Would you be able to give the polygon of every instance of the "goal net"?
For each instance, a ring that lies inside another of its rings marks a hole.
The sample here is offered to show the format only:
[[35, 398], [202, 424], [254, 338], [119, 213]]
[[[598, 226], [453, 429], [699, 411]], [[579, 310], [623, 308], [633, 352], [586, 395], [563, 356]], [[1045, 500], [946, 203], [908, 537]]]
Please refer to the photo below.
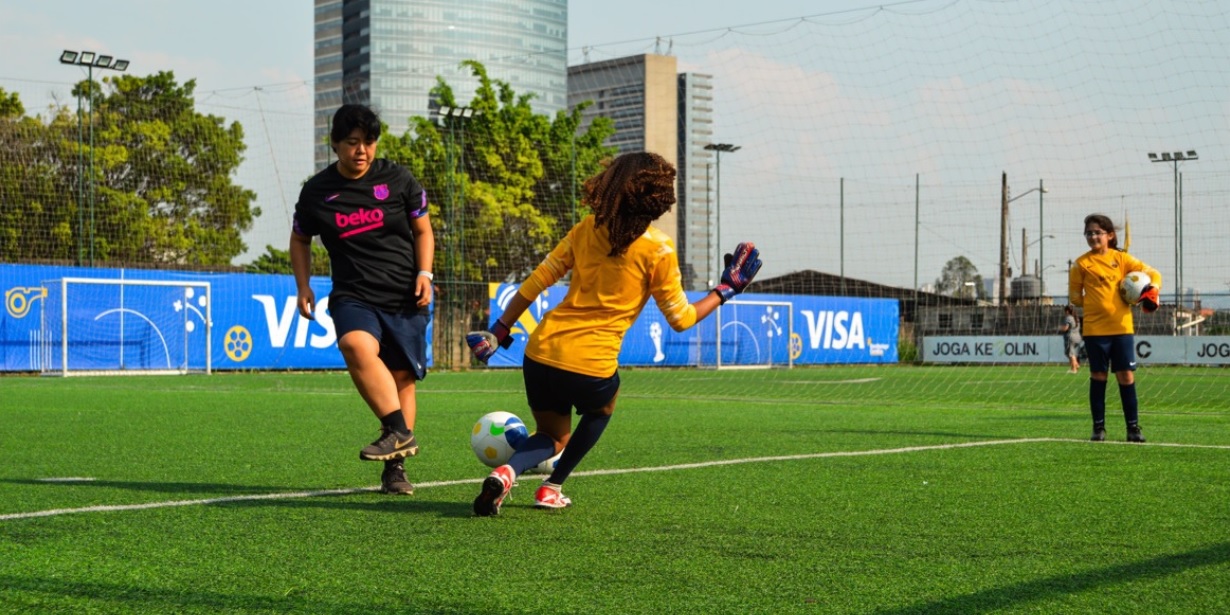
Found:
[[712, 325], [701, 324], [696, 338], [701, 350], [698, 354], [700, 366], [719, 369], [747, 369], [780, 367], [791, 368], [798, 350], [791, 348], [791, 343], [802, 343], [794, 333], [793, 320], [794, 304], [786, 301], [732, 300], [721, 306], [711, 318]]
[[47, 375], [94, 375], [210, 373], [212, 368], [211, 345], [211, 288], [209, 282], [83, 278], [62, 278], [43, 282], [48, 293], [42, 315], [40, 334], [40, 372]]

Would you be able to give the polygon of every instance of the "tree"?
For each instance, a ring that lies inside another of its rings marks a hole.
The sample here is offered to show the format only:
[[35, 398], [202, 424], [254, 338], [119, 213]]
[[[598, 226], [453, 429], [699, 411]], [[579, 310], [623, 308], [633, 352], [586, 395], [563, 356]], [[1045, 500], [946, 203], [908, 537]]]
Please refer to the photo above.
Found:
[[986, 292], [982, 278], [973, 264], [965, 256], [958, 256], [949, 260], [942, 269], [940, 277], [935, 283], [937, 293], [961, 298], [982, 300], [986, 298]]
[[[260, 255], [256, 260], [246, 266], [246, 271], [250, 273], [289, 274], [293, 273], [289, 254], [289, 250], [279, 250], [267, 244], [265, 254]], [[314, 242], [311, 247], [312, 259], [310, 275], [321, 276], [330, 276], [330, 260], [326, 249], [318, 243]]]
[[177, 85], [172, 72], [162, 72], [145, 78], [125, 75], [111, 80], [112, 94], [94, 105], [100, 116], [95, 121], [96, 134], [101, 130], [104, 141], [96, 155], [103, 161], [98, 174], [100, 199], [98, 237], [104, 238], [96, 248], [104, 260], [206, 265], [226, 265], [246, 248], [241, 237], [261, 211], [251, 205], [256, 193], [231, 183], [245, 152], [242, 126], [236, 121], [227, 126], [223, 118], [198, 114], [194, 109], [195, 79]]
[[[583, 179], [600, 171], [601, 161], [616, 151], [601, 144], [615, 129], [608, 118], [595, 118], [583, 133], [578, 133], [585, 104], [550, 117], [532, 112], [532, 95], [517, 95], [509, 84], [489, 77], [484, 66], [475, 60], [463, 63], [480, 82], [473, 99], [468, 105], [477, 113], [463, 123], [456, 118], [438, 124], [424, 117], [410, 118], [411, 125], [402, 137], [382, 139], [382, 155], [408, 167], [423, 184], [428, 195], [438, 241], [437, 272], [445, 271], [445, 279], [476, 282], [524, 279], [577, 219], [585, 214], [574, 195]], [[444, 106], [460, 107], [451, 87], [440, 77], [431, 94]]]
[[40, 259], [71, 259], [77, 251], [74, 245], [74, 220], [77, 210], [74, 192], [63, 187], [76, 185], [72, 175], [76, 165], [68, 166], [63, 159], [65, 139], [72, 136], [64, 131], [68, 121], [65, 112], [58, 113], [51, 125], [44, 125], [39, 119], [26, 117], [24, 107], [16, 93], [7, 94], [0, 88], [0, 262]]
[[[23, 117], [19, 100], [0, 94], [0, 221], [0, 260], [66, 259], [81, 251], [102, 262], [189, 265], [225, 265], [246, 249], [241, 237], [260, 213], [252, 204], [256, 194], [232, 183], [245, 149], [242, 126], [194, 111], [194, 80], [179, 85], [170, 71], [144, 77], [127, 75], [103, 79], [104, 87], [84, 80], [75, 86], [73, 94], [87, 99], [87, 107], [93, 109], [93, 152], [80, 136], [76, 116], [63, 107], [55, 108], [49, 121]], [[93, 188], [93, 198], [78, 198], [78, 186]]]

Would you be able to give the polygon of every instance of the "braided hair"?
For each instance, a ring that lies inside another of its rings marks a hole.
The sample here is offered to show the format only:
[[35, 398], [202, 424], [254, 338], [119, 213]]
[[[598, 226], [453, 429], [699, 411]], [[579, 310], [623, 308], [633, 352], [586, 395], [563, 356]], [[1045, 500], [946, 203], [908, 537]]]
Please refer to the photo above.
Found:
[[660, 155], [647, 152], [636, 152], [621, 155], [611, 161], [603, 171], [587, 180], [583, 186], [583, 201], [594, 212], [596, 225], [607, 229], [611, 250], [608, 256], [621, 256], [634, 241], [644, 233], [651, 223], [669, 210], [676, 201], [675, 192], [676, 171], [673, 165]]

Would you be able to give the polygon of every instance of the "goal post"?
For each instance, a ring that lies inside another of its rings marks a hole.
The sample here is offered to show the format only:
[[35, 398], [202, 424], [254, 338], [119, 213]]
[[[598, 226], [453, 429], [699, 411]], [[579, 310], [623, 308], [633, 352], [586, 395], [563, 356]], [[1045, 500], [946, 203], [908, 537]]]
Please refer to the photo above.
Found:
[[129, 375], [212, 373], [212, 298], [210, 282], [67, 277], [43, 282], [47, 292], [40, 327], [40, 372], [45, 375]]
[[[748, 369], [793, 368], [795, 355], [789, 345], [794, 338], [793, 303], [788, 301], [768, 301], [735, 299], [727, 302], [716, 310], [710, 343], [706, 343], [705, 334], [698, 335], [700, 366], [721, 369]], [[702, 332], [709, 333], [710, 329], [706, 328]]]

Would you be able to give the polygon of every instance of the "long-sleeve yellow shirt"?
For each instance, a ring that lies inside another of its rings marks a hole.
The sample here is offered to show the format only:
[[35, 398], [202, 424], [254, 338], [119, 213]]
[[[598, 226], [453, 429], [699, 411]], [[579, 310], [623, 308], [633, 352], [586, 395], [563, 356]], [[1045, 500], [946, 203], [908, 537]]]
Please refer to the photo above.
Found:
[[632, 243], [622, 256], [608, 257], [611, 248], [607, 229], [595, 226], [595, 219], [591, 214], [577, 224], [518, 289], [521, 296], [530, 300], [572, 271], [570, 285], [563, 301], [545, 314], [528, 341], [525, 355], [538, 362], [572, 372], [605, 378], [616, 372], [624, 334], [637, 318], [651, 295], [671, 327], [679, 332], [696, 324], [697, 315], [683, 291], [677, 253], [670, 238], [664, 233], [652, 227]]
[[1134, 334], [1134, 325], [1131, 307], [1119, 295], [1120, 284], [1129, 272], [1142, 271], [1151, 277], [1153, 287], [1161, 289], [1162, 278], [1159, 272], [1128, 253], [1117, 249], [1108, 249], [1105, 254], [1099, 255], [1090, 250], [1078, 258], [1069, 271], [1069, 300], [1071, 304], [1084, 309], [1082, 331], [1083, 336], [1094, 336]]

